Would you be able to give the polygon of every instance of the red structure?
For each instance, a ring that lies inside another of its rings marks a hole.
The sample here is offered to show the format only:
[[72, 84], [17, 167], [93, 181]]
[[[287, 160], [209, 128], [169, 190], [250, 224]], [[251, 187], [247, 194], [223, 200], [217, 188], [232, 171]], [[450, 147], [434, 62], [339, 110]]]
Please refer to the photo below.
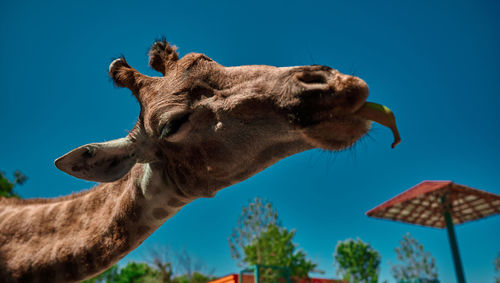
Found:
[[469, 221], [475, 220], [500, 213], [500, 196], [492, 193], [475, 189], [448, 181], [425, 181], [417, 185], [391, 199], [372, 209], [366, 213], [368, 216], [386, 219], [439, 228], [445, 228], [446, 224], [443, 215], [443, 211], [441, 199], [444, 195], [448, 195], [448, 204], [451, 205], [451, 213], [453, 224], [460, 224]]
[[451, 248], [458, 282], [465, 282], [454, 230], [454, 224], [460, 224], [465, 222], [479, 219], [500, 213], [500, 196], [492, 193], [475, 189], [462, 185], [456, 184], [450, 181], [425, 181], [417, 185], [391, 199], [372, 209], [366, 213], [368, 216], [385, 219], [438, 228], [447, 228]]
[[[253, 275], [248, 275], [246, 274], [242, 276], [241, 281], [241, 282], [239, 280], [239, 275], [237, 274], [231, 274], [226, 276], [225, 276], [212, 281], [207, 282], [210, 283], [252, 283], [256, 282]], [[321, 279], [319, 278], [312, 278], [308, 279], [302, 279], [297, 283], [347, 283], [346, 281], [342, 280]]]

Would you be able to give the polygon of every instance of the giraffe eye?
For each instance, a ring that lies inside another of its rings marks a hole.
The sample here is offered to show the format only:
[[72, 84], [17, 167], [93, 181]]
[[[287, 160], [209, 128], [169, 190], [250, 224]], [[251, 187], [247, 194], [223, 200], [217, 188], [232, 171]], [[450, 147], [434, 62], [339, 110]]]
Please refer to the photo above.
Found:
[[168, 121], [161, 127], [160, 138], [161, 139], [167, 138], [168, 137], [174, 134], [179, 130], [181, 126], [189, 120], [190, 113], [185, 113], [181, 115], [180, 116], [174, 117]]

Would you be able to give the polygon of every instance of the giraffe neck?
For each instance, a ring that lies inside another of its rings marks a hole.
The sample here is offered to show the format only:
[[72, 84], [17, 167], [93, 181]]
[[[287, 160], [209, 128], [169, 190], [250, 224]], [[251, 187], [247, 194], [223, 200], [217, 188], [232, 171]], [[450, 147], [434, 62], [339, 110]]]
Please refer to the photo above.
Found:
[[191, 200], [179, 195], [169, 180], [162, 175], [161, 170], [155, 170], [151, 164], [137, 164], [128, 175], [116, 182], [100, 184], [88, 192], [52, 200], [12, 200], [0, 199], [0, 278], [7, 278], [6, 281], [39, 282], [63, 282], [84, 280], [104, 271], [142, 243], [150, 234]]

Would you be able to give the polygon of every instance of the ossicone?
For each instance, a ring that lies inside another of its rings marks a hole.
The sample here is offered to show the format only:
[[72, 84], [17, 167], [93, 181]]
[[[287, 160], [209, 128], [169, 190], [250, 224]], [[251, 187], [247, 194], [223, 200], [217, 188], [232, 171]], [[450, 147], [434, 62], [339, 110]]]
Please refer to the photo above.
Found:
[[128, 64], [123, 56], [112, 61], [109, 66], [109, 75], [112, 79], [116, 86], [121, 87], [125, 87], [131, 90], [135, 96], [139, 99], [139, 90], [144, 86], [152, 82], [152, 78], [148, 76], [142, 74]]
[[165, 38], [161, 38], [153, 43], [148, 53], [149, 57], [149, 65], [155, 70], [165, 75], [169, 69], [173, 68], [175, 64], [178, 59], [177, 47], [171, 45], [167, 42]]

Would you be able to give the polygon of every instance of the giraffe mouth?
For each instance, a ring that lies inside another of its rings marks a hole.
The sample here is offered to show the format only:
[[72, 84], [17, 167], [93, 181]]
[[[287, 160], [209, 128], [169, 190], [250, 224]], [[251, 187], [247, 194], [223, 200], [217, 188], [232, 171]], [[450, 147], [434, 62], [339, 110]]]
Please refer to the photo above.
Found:
[[342, 150], [351, 146], [370, 130], [371, 122], [376, 122], [392, 130], [394, 138], [392, 149], [401, 141], [394, 114], [388, 107], [376, 103], [364, 101], [341, 111], [327, 110], [323, 108], [316, 111], [308, 112], [312, 114], [295, 117], [295, 121], [306, 140], [313, 146], [328, 150]]
[[370, 130], [370, 121], [363, 118], [358, 115], [350, 114], [336, 114], [326, 111], [324, 112], [316, 113], [314, 122], [299, 127], [299, 131], [308, 143], [313, 146], [313, 147], [331, 151], [338, 151], [346, 149], [353, 145]]

